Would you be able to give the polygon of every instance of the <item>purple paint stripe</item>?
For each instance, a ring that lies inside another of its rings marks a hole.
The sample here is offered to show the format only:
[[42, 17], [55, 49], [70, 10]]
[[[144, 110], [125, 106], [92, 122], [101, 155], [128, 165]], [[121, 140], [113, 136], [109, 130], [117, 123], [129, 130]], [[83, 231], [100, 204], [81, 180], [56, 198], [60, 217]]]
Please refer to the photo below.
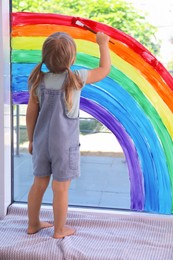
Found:
[[13, 92], [12, 95], [12, 100], [13, 104], [28, 104], [29, 96], [29, 92], [27, 91], [23, 91], [21, 92]]
[[85, 98], [81, 97], [80, 109], [90, 114], [102, 123], [109, 129], [111, 130], [114, 135], [115, 135], [121, 146], [124, 152], [126, 159], [128, 167], [130, 180], [130, 185], [131, 205], [131, 209], [140, 211], [144, 209], [144, 193], [143, 180], [143, 176], [137, 153], [137, 152], [133, 143], [133, 142], [123, 127], [117, 120], [117, 119], [106, 110], [97, 103], [94, 102]]

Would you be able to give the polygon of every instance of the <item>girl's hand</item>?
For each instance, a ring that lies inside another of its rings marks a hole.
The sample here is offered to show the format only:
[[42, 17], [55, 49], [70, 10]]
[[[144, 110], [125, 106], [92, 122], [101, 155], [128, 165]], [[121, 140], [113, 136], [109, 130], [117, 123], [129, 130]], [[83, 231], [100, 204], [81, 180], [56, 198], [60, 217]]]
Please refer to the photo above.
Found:
[[33, 142], [29, 142], [28, 151], [31, 155], [32, 154], [33, 146]]
[[100, 47], [102, 45], [107, 45], [109, 41], [110, 37], [102, 32], [98, 32], [96, 35], [96, 41]]

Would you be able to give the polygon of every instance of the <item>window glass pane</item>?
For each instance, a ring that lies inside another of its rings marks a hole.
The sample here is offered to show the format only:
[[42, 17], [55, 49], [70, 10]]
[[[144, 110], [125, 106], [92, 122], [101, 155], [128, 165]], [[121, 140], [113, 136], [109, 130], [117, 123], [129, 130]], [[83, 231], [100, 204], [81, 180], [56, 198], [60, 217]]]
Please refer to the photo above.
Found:
[[[122, 149], [114, 135], [103, 125], [91, 116], [81, 110], [80, 115], [80, 127], [81, 159], [81, 176], [78, 178], [72, 181], [69, 191], [69, 205], [111, 208], [128, 209], [130, 208], [130, 198], [128, 170], [125, 158]], [[28, 144], [26, 126], [26, 105], [20, 105], [18, 106], [13, 106], [14, 116], [14, 177], [14, 200], [20, 202], [27, 202], [28, 192], [33, 181], [32, 166], [32, 157], [27, 150]], [[52, 197], [51, 182], [42, 201], [45, 203], [52, 203]]]

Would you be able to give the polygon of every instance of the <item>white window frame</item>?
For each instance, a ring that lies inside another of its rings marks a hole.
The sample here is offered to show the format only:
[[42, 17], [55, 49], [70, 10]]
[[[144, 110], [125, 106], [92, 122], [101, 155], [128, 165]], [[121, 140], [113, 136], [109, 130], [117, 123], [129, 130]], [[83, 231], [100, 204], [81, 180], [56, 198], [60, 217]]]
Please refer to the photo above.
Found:
[[10, 12], [10, 6], [9, 1], [5, 0], [1, 0], [0, 3], [0, 220], [6, 215], [8, 206], [11, 204], [11, 189], [12, 185], [11, 168], [11, 108], [10, 73]]

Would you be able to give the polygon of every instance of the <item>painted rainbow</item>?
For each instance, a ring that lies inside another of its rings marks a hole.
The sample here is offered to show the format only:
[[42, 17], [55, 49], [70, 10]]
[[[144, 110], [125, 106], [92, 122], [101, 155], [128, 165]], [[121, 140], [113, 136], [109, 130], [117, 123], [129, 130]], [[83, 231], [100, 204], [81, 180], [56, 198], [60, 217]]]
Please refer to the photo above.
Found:
[[[134, 39], [128, 35], [114, 28], [88, 19], [78, 18], [78, 20], [89, 26], [96, 31], [101, 31], [109, 35], [115, 44], [110, 44], [112, 64], [112, 68], [108, 77], [94, 85], [86, 85], [82, 92], [81, 101], [81, 109], [89, 113], [111, 130], [118, 140], [124, 152], [128, 166], [130, 183], [131, 207], [132, 210], [168, 214], [173, 213], [173, 101], [173, 78], [163, 66], [147, 49]], [[26, 104], [28, 101], [27, 78], [35, 65], [40, 61], [42, 44], [47, 36], [56, 31], [63, 31], [69, 33], [75, 40], [78, 50], [76, 62], [73, 68], [90, 68], [95, 67], [98, 62], [98, 45], [94, 42], [95, 36], [91, 32], [75, 24], [74, 21], [77, 17], [66, 16], [53, 14], [31, 13], [12, 13], [12, 94], [13, 104]]]

